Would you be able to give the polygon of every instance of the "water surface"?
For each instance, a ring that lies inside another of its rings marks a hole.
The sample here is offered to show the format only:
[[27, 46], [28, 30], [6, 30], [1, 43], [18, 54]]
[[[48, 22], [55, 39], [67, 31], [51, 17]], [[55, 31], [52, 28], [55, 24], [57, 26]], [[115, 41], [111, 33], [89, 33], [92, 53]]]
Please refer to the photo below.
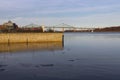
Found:
[[16, 44], [10, 45], [6, 44], [6, 45], [1, 44], [0, 47], [0, 79], [3, 80], [120, 80], [120, 33], [65, 33], [64, 36], [64, 47], [62, 43], [44, 43], [24, 44]]

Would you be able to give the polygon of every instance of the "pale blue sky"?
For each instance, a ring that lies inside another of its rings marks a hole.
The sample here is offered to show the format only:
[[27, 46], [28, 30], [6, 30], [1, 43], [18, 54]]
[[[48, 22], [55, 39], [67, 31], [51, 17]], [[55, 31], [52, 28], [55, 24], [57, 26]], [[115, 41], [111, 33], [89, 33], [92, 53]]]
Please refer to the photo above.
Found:
[[15, 22], [19, 25], [26, 25], [32, 23], [34, 23], [40, 25], [56, 25], [61, 23], [65, 23], [71, 25], [81, 27], [101, 27], [112, 26], [116, 26], [120, 25], [120, 0], [1, 0], [0, 3], [0, 24], [9, 20], [11, 20]]

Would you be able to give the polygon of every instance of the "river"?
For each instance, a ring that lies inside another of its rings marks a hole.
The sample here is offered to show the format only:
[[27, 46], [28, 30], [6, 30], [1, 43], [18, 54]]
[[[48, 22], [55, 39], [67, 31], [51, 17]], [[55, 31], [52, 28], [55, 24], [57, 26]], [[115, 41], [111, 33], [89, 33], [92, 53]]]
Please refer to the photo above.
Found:
[[62, 43], [58, 42], [50, 43], [31, 43], [25, 44], [27, 43], [21, 44], [1, 44], [0, 47], [0, 79], [3, 80], [120, 80], [120, 33], [65, 33], [64, 36], [64, 42]]

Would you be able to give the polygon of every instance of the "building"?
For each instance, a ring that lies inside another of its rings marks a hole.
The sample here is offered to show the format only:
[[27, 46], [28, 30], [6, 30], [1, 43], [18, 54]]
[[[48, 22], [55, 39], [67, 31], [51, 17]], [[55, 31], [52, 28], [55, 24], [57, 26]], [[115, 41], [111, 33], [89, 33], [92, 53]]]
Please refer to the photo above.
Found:
[[16, 31], [17, 28], [18, 30], [18, 25], [16, 25], [16, 23], [11, 22], [13, 21], [9, 21], [5, 23], [2, 24], [4, 25], [1, 25], [0, 30], [3, 32], [7, 32]]

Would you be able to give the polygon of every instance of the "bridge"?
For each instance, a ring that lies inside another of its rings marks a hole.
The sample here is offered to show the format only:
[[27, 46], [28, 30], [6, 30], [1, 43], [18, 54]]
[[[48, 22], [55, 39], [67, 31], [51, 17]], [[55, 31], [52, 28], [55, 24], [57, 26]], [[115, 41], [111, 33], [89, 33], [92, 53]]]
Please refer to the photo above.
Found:
[[63, 23], [61, 24], [60, 24], [53, 26], [46, 26], [43, 28], [48, 29], [52, 29], [55, 33], [56, 29], [60, 29], [60, 31], [65, 32], [67, 28], [68, 31], [78, 32], [76, 31], [87, 31], [94, 32], [95, 28], [88, 28], [76, 27]]
[[[51, 30], [55, 32], [56, 31], [64, 32], [67, 31], [75, 32], [79, 31], [83, 32], [84, 31], [94, 32], [95, 28], [89, 28], [83, 27], [85, 28], [81, 27], [77, 27], [73, 26], [63, 23], [61, 24], [60, 24], [52, 26], [41, 26], [34, 24], [30, 24], [23, 27], [26, 28], [38, 28], [42, 27], [44, 32], [46, 30]], [[59, 29], [59, 30], [58, 31], [58, 29]]]

